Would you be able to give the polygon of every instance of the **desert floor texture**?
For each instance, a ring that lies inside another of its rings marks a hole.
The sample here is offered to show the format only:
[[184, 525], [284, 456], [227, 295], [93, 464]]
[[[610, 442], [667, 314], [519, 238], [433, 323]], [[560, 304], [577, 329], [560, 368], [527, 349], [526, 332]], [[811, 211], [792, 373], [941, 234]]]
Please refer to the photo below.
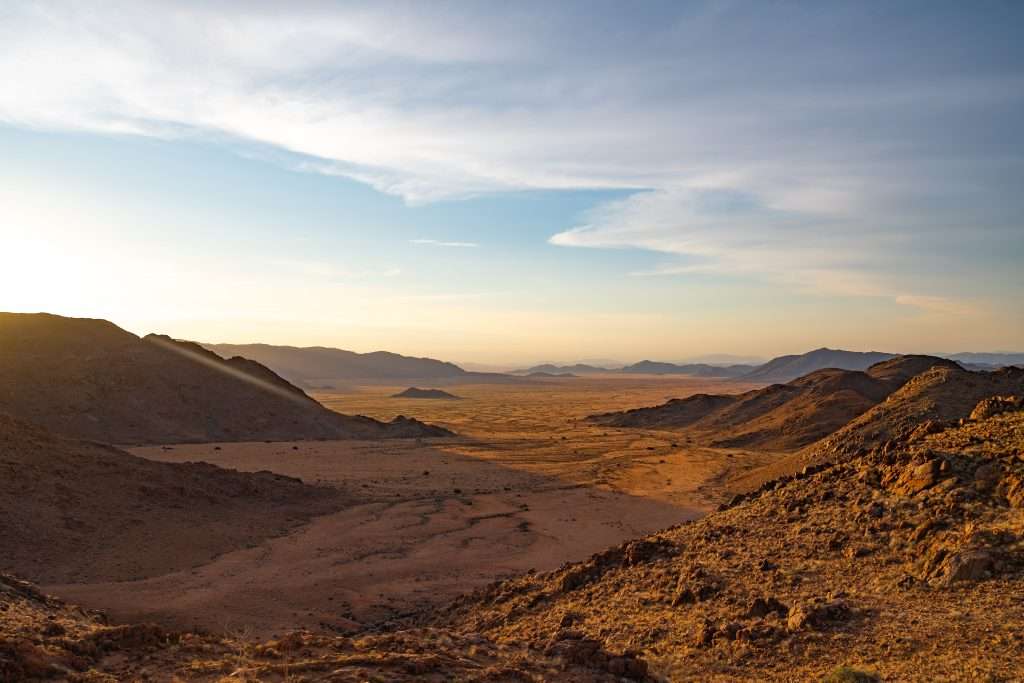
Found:
[[[529, 570], [546, 571], [584, 558], [611, 545], [704, 515], [722, 501], [725, 479], [767, 461], [771, 454], [699, 447], [675, 432], [611, 428], [587, 424], [581, 418], [593, 413], [653, 404], [699, 392], [730, 393], [751, 388], [740, 383], [688, 378], [559, 378], [520, 384], [459, 385], [452, 390], [461, 400], [392, 398], [403, 386], [367, 386], [343, 393], [318, 393], [314, 397], [335, 410], [389, 420], [399, 414], [446, 426], [460, 435], [445, 439], [377, 441], [322, 441], [197, 444], [130, 448], [131, 452], [149, 459], [177, 462], [202, 461], [241, 471], [266, 470], [341, 490], [336, 509], [297, 526], [289, 534], [226, 552], [210, 562], [182, 570], [163, 572], [151, 567], [128, 581], [95, 581], [44, 585], [44, 589], [86, 607], [101, 608], [119, 622], [151, 621], [164, 626], [269, 637], [296, 628], [343, 633], [430, 606], [440, 606], [468, 590]], [[168, 549], [167, 566], [175, 565], [172, 549]]]

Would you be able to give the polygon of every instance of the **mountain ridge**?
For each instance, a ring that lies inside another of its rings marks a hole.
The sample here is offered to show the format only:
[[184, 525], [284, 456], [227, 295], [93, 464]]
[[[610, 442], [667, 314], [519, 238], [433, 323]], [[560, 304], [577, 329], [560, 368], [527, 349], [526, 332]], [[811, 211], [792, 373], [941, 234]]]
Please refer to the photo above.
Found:
[[451, 435], [449, 431], [403, 417], [386, 424], [367, 417], [342, 415], [329, 410], [269, 369], [251, 360], [239, 358], [224, 359], [194, 343], [174, 340], [162, 334], [140, 338], [107, 321], [40, 314], [0, 313], [0, 411], [66, 436], [110, 443], [132, 444], [219, 441], [410, 437]]
[[806, 446], [826, 436], [879, 403], [920, 372], [935, 366], [960, 368], [952, 361], [930, 356], [899, 356], [872, 365], [866, 371], [829, 368], [817, 370], [783, 384], [779, 383], [737, 394], [714, 395], [698, 394], [656, 406], [588, 416], [587, 420], [593, 423], [617, 427], [680, 428], [699, 436], [709, 445], [719, 447], [737, 447], [784, 451]]

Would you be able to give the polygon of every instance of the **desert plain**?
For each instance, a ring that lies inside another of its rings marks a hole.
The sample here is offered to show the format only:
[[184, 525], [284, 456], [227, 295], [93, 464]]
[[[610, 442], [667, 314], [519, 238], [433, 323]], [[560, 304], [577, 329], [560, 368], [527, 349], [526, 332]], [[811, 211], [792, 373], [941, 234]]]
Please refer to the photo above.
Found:
[[[89, 548], [101, 565], [85, 581], [44, 584], [43, 589], [80, 605], [103, 610], [119, 623], [152, 622], [165, 627], [268, 638], [299, 628], [328, 633], [349, 633], [449, 602], [456, 596], [494, 581], [532, 571], [545, 572], [633, 538], [704, 516], [726, 498], [725, 484], [731, 477], [770, 461], [771, 452], [702, 447], [677, 431], [611, 428], [583, 421], [590, 414], [656, 404], [697, 393], [739, 393], [756, 385], [695, 377], [619, 376], [544, 378], [509, 384], [466, 384], [448, 388], [459, 400], [393, 398], [402, 386], [375, 385], [348, 387], [342, 392], [315, 392], [312, 396], [332, 410], [388, 420], [400, 414], [450, 428], [458, 437], [419, 439], [205, 443], [126, 447], [134, 455], [165, 462], [204, 462], [243, 472], [270, 471], [336, 491], [328, 512], [318, 498], [310, 520], [297, 519], [284, 533], [224, 551], [215, 558], [182, 569], [177, 549], [146, 543], [147, 564], [124, 581], [127, 559], [121, 554], [103, 571], [104, 547]], [[247, 513], [221, 522], [242, 527], [253, 523]]]

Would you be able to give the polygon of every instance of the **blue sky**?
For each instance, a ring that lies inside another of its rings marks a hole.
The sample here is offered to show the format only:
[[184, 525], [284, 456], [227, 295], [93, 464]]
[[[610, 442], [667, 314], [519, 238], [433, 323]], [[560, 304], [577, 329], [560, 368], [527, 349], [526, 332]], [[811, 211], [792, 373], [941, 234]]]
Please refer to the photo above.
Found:
[[494, 363], [589, 357], [682, 359], [710, 352], [767, 356], [825, 345], [864, 349], [944, 351], [1024, 349], [1024, 131], [1024, 51], [1018, 33], [1024, 11], [1018, 3], [363, 3], [23, 3], [0, 6], [0, 232], [5, 248], [0, 307], [109, 318], [136, 332], [158, 331], [201, 340], [335, 345]]

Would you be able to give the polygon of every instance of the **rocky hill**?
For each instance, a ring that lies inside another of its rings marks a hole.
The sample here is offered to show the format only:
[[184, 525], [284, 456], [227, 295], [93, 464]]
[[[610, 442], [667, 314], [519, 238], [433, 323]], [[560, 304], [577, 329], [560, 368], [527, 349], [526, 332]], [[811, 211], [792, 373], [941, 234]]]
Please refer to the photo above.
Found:
[[786, 382], [820, 369], [830, 368], [848, 370], [864, 370], [879, 362], [893, 358], [896, 354], [877, 352], [855, 352], [825, 348], [821, 348], [802, 354], [779, 356], [741, 376], [745, 381], [768, 382]]
[[866, 372], [831, 369], [818, 370], [784, 384], [777, 384], [736, 395], [715, 395], [699, 394], [682, 399], [675, 399], [659, 406], [591, 416], [588, 420], [595, 423], [619, 427], [684, 428], [703, 443], [714, 446], [790, 450], [803, 447], [826, 436], [879, 403], [913, 377], [927, 368], [938, 366], [959, 370], [955, 363], [930, 356], [901, 356], [872, 365]]
[[141, 339], [104, 320], [67, 318], [45, 314], [4, 314], [0, 314], [0, 412], [27, 420], [64, 435], [113, 443], [156, 443], [224, 441], [408, 437], [449, 435], [446, 430], [401, 417], [390, 423], [333, 413], [261, 364], [239, 357], [226, 360], [198, 346], [154, 334]]
[[700, 520], [620, 545], [547, 573], [530, 573], [492, 584], [439, 611], [410, 617], [353, 637], [293, 633], [268, 642], [186, 633], [169, 634], [150, 626], [108, 626], [100, 616], [69, 608], [10, 576], [0, 576], [0, 678], [61, 677], [77, 680], [250, 680], [363, 681], [711, 681], [1013, 681], [1024, 677], [1021, 600], [1024, 595], [1024, 400], [987, 397], [964, 423], [940, 423], [890, 439], [887, 444], [772, 482]]
[[346, 503], [337, 490], [308, 486], [298, 480], [266, 472], [241, 473], [201, 463], [170, 464], [146, 460], [105, 445], [60, 438], [15, 419], [0, 414], [0, 548], [0, 570], [14, 572], [47, 583], [129, 580], [172, 569], [185, 569], [207, 561], [223, 553], [283, 533], [312, 516], [340, 509]]
[[1002, 396], [1024, 396], [1024, 370], [1010, 367], [990, 372], [972, 372], [955, 365], [938, 365], [914, 377], [885, 400], [826, 437], [765, 467], [754, 470], [734, 480], [730, 487], [737, 491], [747, 491], [767, 481], [798, 472], [806, 467], [834, 461], [881, 446], [894, 439], [904, 438], [916, 431], [926, 433], [942, 424], [969, 418], [979, 403], [988, 398]]

